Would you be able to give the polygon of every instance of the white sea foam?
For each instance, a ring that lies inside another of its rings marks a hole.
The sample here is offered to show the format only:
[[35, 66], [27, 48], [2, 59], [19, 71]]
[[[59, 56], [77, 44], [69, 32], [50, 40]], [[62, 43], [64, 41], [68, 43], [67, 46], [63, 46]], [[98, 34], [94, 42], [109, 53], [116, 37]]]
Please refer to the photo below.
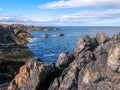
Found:
[[48, 57], [55, 56], [55, 54], [45, 54], [44, 57]]
[[58, 35], [53, 35], [50, 37], [56, 37]]
[[39, 38], [32, 38], [28, 41], [31, 42], [33, 42], [37, 40]]

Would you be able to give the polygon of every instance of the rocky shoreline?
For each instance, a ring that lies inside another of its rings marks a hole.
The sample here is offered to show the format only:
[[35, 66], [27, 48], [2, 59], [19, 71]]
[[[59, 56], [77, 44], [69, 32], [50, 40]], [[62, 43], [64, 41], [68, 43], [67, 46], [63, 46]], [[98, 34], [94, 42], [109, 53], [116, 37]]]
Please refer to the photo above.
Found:
[[95, 36], [97, 37], [92, 38], [87, 35], [84, 36], [79, 40], [77, 45], [75, 49], [72, 53], [61, 53], [56, 63], [50, 64], [46, 64], [44, 63], [40, 60], [31, 59], [27, 61], [25, 65], [24, 65], [20, 68], [19, 72], [11, 82], [9, 88], [8, 86], [8, 90], [120, 90], [120, 61], [119, 63], [120, 57], [120, 33], [114, 35], [111, 39], [107, 34], [103, 33], [99, 33]]
[[93, 38], [87, 35], [85, 35], [79, 40], [77, 45], [75, 49], [74, 49], [72, 53], [61, 53], [56, 63], [47, 64], [43, 62], [39, 59], [34, 59], [32, 53], [28, 48], [26, 44], [30, 38], [34, 37], [27, 32], [26, 31], [19, 28], [12, 28], [0, 26], [0, 90], [120, 90], [120, 33], [116, 34], [111, 39], [107, 34], [100, 32]]
[[9, 83], [15, 76], [19, 71], [19, 68], [23, 65], [25, 64], [26, 60], [31, 59], [29, 58], [33, 58], [34, 55], [33, 54], [29, 49], [26, 44], [26, 41], [27, 43], [29, 39], [33, 38], [33, 36], [24, 30], [20, 29], [21, 28], [16, 28], [6, 24], [2, 25], [0, 25], [0, 90], [7, 90], [5, 89], [9, 84]]
[[36, 30], [59, 30], [59, 28], [55, 27], [44, 27], [40, 26], [42, 27], [38, 26], [29, 25], [19, 24], [9, 24], [11, 25], [5, 24], [0, 24], [0, 27], [3, 27], [5, 30], [5, 28], [10, 29], [19, 29], [27, 31]]

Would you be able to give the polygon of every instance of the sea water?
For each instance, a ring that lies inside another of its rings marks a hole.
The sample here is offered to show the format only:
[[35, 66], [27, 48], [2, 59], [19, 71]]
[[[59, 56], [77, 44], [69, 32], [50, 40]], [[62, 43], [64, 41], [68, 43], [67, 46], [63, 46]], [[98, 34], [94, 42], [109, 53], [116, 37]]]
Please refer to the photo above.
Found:
[[[34, 53], [34, 57], [36, 58], [40, 58], [43, 62], [48, 63], [56, 62], [57, 59], [60, 53], [63, 53], [72, 52], [76, 46], [79, 39], [80, 38], [84, 35], [86, 34], [92, 37], [95, 37], [98, 31], [99, 32], [104, 32], [106, 33], [111, 37], [115, 34], [119, 32], [120, 32], [120, 27], [60, 27], [59, 26], [60, 30], [41, 31], [37, 30], [39, 31], [32, 31], [28, 32], [31, 33], [34, 37], [34, 39], [32, 39], [27, 43], [29, 44], [27, 44], [30, 50]], [[50, 35], [50, 37], [48, 38], [42, 38], [41, 36], [46, 33]], [[64, 33], [65, 36], [61, 37], [59, 37], [56, 35], [60, 33]]]

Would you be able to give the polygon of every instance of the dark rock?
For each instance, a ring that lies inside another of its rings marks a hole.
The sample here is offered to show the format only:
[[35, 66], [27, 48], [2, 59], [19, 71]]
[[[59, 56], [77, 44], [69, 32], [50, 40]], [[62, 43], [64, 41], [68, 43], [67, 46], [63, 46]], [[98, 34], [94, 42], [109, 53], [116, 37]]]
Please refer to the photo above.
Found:
[[16, 32], [13, 30], [14, 31], [10, 30], [5, 30], [3, 27], [0, 31], [0, 59], [4, 59], [2, 60], [7, 59], [27, 59], [33, 57], [33, 53], [30, 51], [26, 45], [26, 42], [31, 38], [33, 38], [33, 36], [26, 32], [21, 30], [19, 30]]
[[47, 38], [51, 36], [47, 34], [43, 34], [42, 37], [43, 38]]
[[5, 89], [9, 83], [15, 76], [18, 72], [20, 67], [24, 64], [25, 64], [26, 60], [32, 58], [33, 58], [33, 54], [29, 49], [26, 44], [30, 38], [33, 38], [33, 36], [27, 32], [23, 30], [22, 30], [18, 28], [22, 26], [17, 27], [19, 26], [17, 25], [18, 26], [4, 24], [0, 24], [0, 90], [7, 90]]
[[26, 63], [24, 62], [26, 61], [16, 60], [17, 61], [13, 60], [0, 60], [0, 90], [7, 90], [7, 88], [9, 85], [9, 84], [15, 76], [19, 71], [19, 68]]
[[64, 36], [64, 33], [60, 33], [58, 34], [56, 35], [58, 36]]

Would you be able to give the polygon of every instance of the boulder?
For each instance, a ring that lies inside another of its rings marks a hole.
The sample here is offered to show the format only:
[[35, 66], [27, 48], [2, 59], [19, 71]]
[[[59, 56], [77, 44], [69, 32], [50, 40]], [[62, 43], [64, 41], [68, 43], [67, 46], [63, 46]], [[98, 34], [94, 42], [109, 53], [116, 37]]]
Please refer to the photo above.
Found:
[[71, 62], [75, 59], [73, 54], [71, 53], [69, 54], [65, 53], [61, 53], [59, 56], [59, 57], [56, 63], [56, 66], [59, 67], [64, 70], [67, 66], [68, 67]]
[[42, 37], [43, 38], [47, 38], [51, 36], [47, 34], [43, 34]]
[[53, 72], [57, 71], [55, 70], [57, 69], [53, 66], [55, 65], [44, 64], [44, 63], [37, 60], [30, 59], [27, 63], [26, 61], [26, 64], [21, 67], [19, 72], [16, 76], [12, 81], [10, 84], [10, 87], [9, 85], [8, 90], [47, 90], [47, 88], [49, 85], [49, 81], [51, 81], [51, 77], [48, 77], [52, 75], [53, 78], [54, 76]]
[[64, 33], [60, 33], [58, 34], [56, 35], [58, 36], [64, 36]]
[[98, 44], [96, 40], [94, 39], [96, 38], [92, 38], [87, 35], [85, 35], [81, 38], [80, 38], [77, 44], [77, 46], [76, 46], [74, 51], [73, 52], [74, 56], [78, 56], [80, 54], [78, 53], [84, 52], [88, 50], [89, 50], [93, 51], [97, 46]]

